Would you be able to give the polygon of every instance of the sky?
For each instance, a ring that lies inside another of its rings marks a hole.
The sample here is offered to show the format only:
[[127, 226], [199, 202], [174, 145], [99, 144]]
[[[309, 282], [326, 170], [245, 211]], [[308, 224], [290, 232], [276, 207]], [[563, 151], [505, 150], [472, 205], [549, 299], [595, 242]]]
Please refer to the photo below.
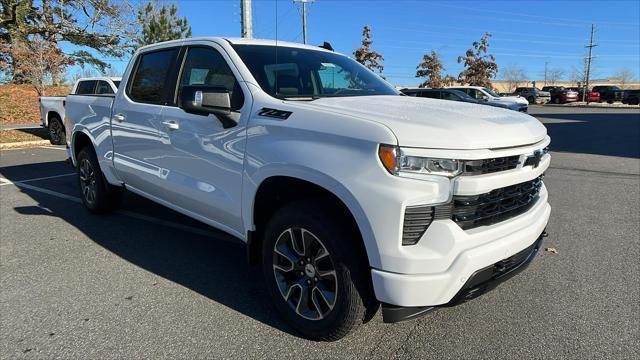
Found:
[[[637, 79], [640, 74], [640, 0], [615, 1], [413, 1], [351, 0], [315, 0], [308, 8], [308, 43], [317, 45], [327, 41], [339, 52], [349, 55], [360, 46], [362, 29], [365, 24], [372, 26], [373, 48], [384, 56], [384, 75], [393, 85], [417, 85], [421, 81], [415, 78], [415, 70], [425, 52], [436, 51], [442, 60], [448, 73], [457, 76], [463, 67], [455, 60], [486, 32], [491, 32], [490, 52], [495, 55], [499, 68], [515, 65], [523, 68], [528, 79], [543, 79], [545, 64], [551, 69], [563, 69], [568, 77], [573, 67], [582, 69], [592, 23], [596, 26], [595, 38], [593, 79], [608, 78], [622, 68], [631, 68]], [[192, 28], [193, 36], [240, 36], [240, 0], [215, 1], [181, 0], [176, 2], [181, 16], [186, 16]], [[253, 0], [253, 37], [302, 42], [300, 6], [292, 1]], [[110, 60], [116, 70], [121, 71], [126, 67], [127, 59]]]

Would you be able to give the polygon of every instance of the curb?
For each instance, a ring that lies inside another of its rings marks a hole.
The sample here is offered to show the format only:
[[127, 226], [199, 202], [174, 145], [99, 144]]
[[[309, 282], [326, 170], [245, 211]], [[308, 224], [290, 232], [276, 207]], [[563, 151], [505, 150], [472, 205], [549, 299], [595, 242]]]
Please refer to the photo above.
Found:
[[5, 149], [26, 148], [37, 147], [45, 145], [50, 145], [50, 141], [48, 140], [38, 140], [36, 141], [26, 141], [18, 142], [4, 143], [0, 143], [0, 149]]
[[582, 104], [578, 105], [566, 104], [544, 104], [543, 107], [548, 107], [571, 108], [592, 108], [612, 109], [631, 110], [635, 110], [640, 109], [640, 106], [633, 105], [611, 106], [610, 104], [604, 105], [603, 104], [597, 105], [592, 105]]

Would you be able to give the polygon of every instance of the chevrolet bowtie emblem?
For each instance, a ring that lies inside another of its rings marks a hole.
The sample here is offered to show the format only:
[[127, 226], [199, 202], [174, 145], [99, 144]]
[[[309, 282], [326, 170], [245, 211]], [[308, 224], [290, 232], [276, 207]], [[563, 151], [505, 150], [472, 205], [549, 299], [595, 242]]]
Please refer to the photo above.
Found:
[[533, 154], [533, 155], [527, 157], [527, 158], [524, 165], [525, 166], [531, 165], [533, 168], [537, 168], [539, 165], [543, 156], [543, 154], [542, 150], [536, 150]]

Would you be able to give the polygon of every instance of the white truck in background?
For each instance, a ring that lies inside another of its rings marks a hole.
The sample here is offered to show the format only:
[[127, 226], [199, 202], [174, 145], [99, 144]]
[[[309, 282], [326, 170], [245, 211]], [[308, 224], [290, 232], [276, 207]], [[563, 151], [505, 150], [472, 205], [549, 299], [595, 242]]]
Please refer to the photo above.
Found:
[[[65, 114], [65, 104], [66, 96], [41, 96], [39, 99], [41, 126], [49, 131], [50, 141], [53, 145], [65, 145], [65, 128], [64, 124]], [[77, 80], [71, 90], [70, 94], [85, 95], [102, 95], [113, 96], [117, 91], [121, 78], [117, 77], [91, 77], [89, 78], [81, 78]]]
[[371, 318], [381, 305], [385, 323], [413, 319], [434, 308], [458, 304], [482, 294], [527, 267], [540, 247], [551, 212], [543, 176], [552, 159], [547, 150], [550, 140], [542, 123], [525, 113], [475, 104], [404, 96], [367, 68], [331, 49], [270, 40], [226, 38], [200, 38], [169, 41], [140, 48], [129, 63], [116, 96], [67, 96], [68, 151], [76, 170], [83, 206], [96, 214], [116, 209], [124, 189], [229, 233], [246, 245], [249, 261], [261, 264], [266, 287], [277, 311], [298, 332], [312, 339], [337, 340]]

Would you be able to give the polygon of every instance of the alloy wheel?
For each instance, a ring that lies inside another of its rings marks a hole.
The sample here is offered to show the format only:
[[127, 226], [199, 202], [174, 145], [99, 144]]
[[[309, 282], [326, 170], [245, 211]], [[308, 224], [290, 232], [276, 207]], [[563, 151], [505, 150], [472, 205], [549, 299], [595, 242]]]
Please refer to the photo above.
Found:
[[92, 165], [89, 159], [83, 158], [80, 163], [79, 170], [79, 175], [81, 188], [83, 197], [85, 201], [89, 204], [94, 205], [96, 198], [96, 175]]
[[60, 144], [62, 141], [63, 137], [62, 132], [62, 128], [60, 122], [57, 120], [53, 119], [50, 124], [50, 135], [51, 139], [54, 144]]
[[338, 284], [337, 274], [329, 252], [317, 236], [303, 228], [288, 228], [280, 234], [274, 245], [273, 254], [273, 273], [280, 293], [285, 301], [296, 314], [308, 320], [320, 320], [326, 317], [333, 309], [336, 304]]

